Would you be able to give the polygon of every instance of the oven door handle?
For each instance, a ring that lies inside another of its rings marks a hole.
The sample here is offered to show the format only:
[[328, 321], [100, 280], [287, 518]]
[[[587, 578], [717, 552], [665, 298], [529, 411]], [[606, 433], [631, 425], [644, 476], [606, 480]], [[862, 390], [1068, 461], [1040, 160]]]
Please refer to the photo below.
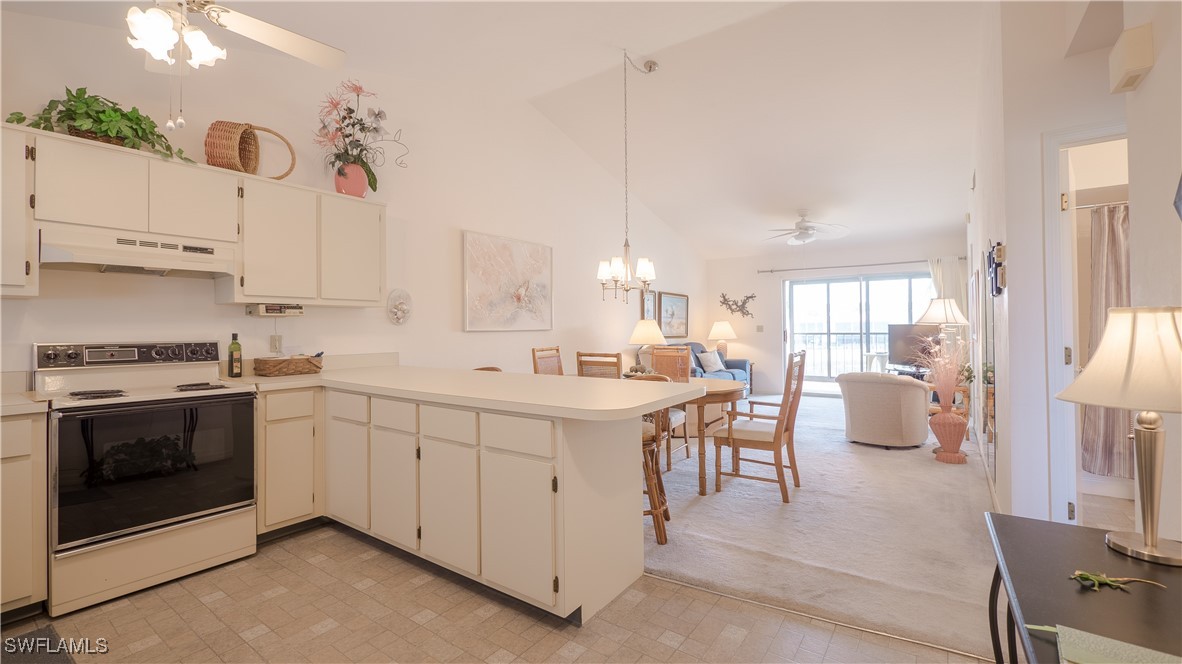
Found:
[[177, 409], [239, 403], [252, 401], [256, 398], [256, 394], [254, 392], [232, 396], [197, 399], [191, 398], [120, 404], [116, 405], [74, 408], [53, 411], [53, 417], [82, 417], [104, 415], [113, 415], [125, 413], [138, 413], [152, 411]]

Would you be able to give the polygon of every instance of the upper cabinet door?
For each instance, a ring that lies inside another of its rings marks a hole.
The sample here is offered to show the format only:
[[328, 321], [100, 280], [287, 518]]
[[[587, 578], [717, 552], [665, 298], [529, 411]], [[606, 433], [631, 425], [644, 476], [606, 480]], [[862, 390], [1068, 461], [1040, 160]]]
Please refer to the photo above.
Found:
[[242, 225], [243, 278], [242, 291], [245, 296], [303, 298], [313, 301], [317, 295], [317, 193], [260, 180], [244, 179], [244, 191]]
[[3, 133], [0, 162], [0, 178], [2, 182], [0, 193], [0, 226], [2, 230], [0, 268], [2, 286], [23, 288], [36, 278], [32, 272], [36, 258], [36, 251], [29, 252], [31, 229], [28, 214], [28, 195], [30, 191], [27, 165], [31, 163], [26, 158], [27, 141], [25, 133], [7, 129]]
[[382, 257], [385, 251], [381, 230], [381, 208], [375, 205], [331, 196], [321, 196], [320, 249], [320, 297], [324, 299], [376, 302], [380, 300], [382, 285]]
[[131, 150], [86, 146], [38, 135], [37, 141], [34, 216], [38, 219], [137, 231], [148, 231], [148, 199], [145, 193], [148, 189], [150, 159]]
[[236, 242], [238, 227], [238, 175], [193, 167], [171, 162], [150, 160], [149, 214], [151, 232], [197, 238]]

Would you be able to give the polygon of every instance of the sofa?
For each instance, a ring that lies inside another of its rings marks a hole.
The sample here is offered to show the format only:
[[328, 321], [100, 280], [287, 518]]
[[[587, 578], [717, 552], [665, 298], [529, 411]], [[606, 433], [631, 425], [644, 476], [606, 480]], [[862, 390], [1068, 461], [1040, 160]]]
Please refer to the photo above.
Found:
[[[742, 381], [750, 387], [751, 373], [749, 359], [731, 359], [723, 358], [725, 369], [708, 373], [704, 371], [698, 355], [706, 350], [702, 344], [697, 342], [690, 342], [683, 344], [671, 343], [668, 345], [684, 345], [689, 346], [692, 360], [691, 377], [703, 377]], [[641, 349], [639, 356], [640, 361], [646, 366], [651, 366], [651, 347], [646, 346]]]
[[845, 436], [851, 441], [889, 447], [912, 447], [921, 445], [928, 439], [928, 406], [930, 399], [927, 383], [910, 377], [876, 372], [843, 373], [835, 379], [841, 390], [845, 411]]

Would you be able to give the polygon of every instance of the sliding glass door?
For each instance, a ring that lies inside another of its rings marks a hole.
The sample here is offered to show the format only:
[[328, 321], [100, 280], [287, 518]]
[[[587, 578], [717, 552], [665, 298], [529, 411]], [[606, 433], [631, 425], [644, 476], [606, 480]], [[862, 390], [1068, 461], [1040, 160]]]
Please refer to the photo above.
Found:
[[806, 350], [806, 376], [812, 379], [831, 379], [843, 373], [869, 370], [872, 364], [877, 368], [884, 368], [887, 349], [887, 326], [891, 324], [910, 323], [924, 311], [933, 296], [930, 276], [923, 273], [786, 282], [787, 313], [785, 340], [787, 353], [802, 349]]

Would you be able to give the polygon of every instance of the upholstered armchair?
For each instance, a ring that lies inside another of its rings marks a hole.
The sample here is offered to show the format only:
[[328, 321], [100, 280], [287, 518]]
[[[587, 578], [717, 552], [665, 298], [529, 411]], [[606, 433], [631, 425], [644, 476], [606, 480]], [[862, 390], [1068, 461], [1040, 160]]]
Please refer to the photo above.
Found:
[[840, 374], [836, 379], [841, 391], [845, 407], [846, 438], [852, 441], [890, 447], [920, 446], [927, 440], [929, 389], [924, 382], [910, 377], [874, 372]]

